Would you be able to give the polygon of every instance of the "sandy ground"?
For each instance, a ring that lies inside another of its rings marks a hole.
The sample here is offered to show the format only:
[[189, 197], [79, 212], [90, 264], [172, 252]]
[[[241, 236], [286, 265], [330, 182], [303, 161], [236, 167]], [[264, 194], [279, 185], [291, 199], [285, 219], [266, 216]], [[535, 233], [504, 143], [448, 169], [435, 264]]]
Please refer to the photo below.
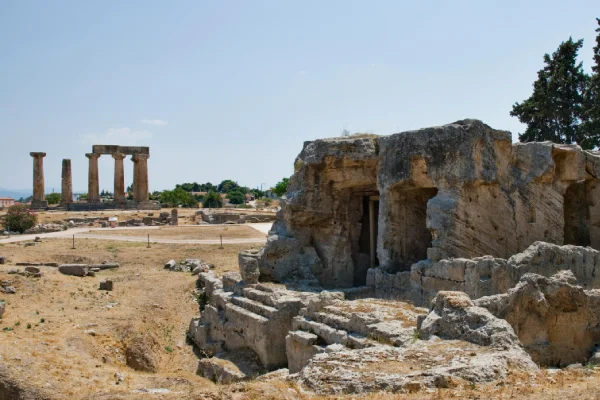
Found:
[[[200, 354], [186, 342], [185, 336], [190, 319], [200, 314], [193, 296], [196, 278], [187, 273], [170, 272], [163, 269], [164, 262], [170, 259], [198, 258], [215, 265], [217, 274], [237, 270], [237, 255], [239, 251], [254, 247], [259, 248], [262, 244], [226, 244], [222, 250], [216, 245], [192, 244], [153, 244], [148, 249], [145, 243], [78, 238], [74, 250], [70, 239], [54, 237], [28, 248], [21, 243], [0, 243], [0, 255], [8, 258], [8, 264], [0, 266], [0, 280], [9, 280], [16, 289], [16, 294], [0, 294], [0, 298], [6, 302], [6, 311], [0, 322], [0, 385], [8, 383], [18, 387], [31, 398], [76, 399], [216, 399], [246, 400], [329, 398], [385, 400], [398, 399], [591, 399], [600, 399], [600, 370], [591, 368], [558, 371], [546, 370], [538, 377], [511, 375], [504, 380], [484, 385], [461, 383], [449, 389], [423, 390], [409, 394], [377, 394], [322, 397], [307, 395], [291, 381], [279, 378], [263, 379], [230, 385], [217, 385], [194, 374]], [[43, 278], [26, 277], [7, 273], [17, 262], [97, 263], [105, 261], [122, 263], [120, 269], [100, 272], [96, 277], [83, 278], [61, 275], [54, 267], [42, 267]], [[127, 362], [127, 355], [152, 360], [156, 372], [135, 371]], [[160, 229], [165, 235], [193, 234], [205, 228], [182, 227]], [[112, 279], [116, 288], [111, 293], [97, 290], [100, 280]], [[236, 235], [241, 239], [245, 235], [256, 235], [244, 226], [235, 226]], [[211, 227], [211, 235], [224, 227]], [[120, 383], [115, 374], [124, 376]]]
[[[75, 218], [108, 217], [117, 216], [119, 220], [136, 219], [141, 219], [149, 214], [157, 216], [162, 212], [171, 212], [171, 209], [160, 209], [162, 210], [145, 211], [129, 210], [121, 211], [117, 210], [95, 211], [80, 211], [76, 212], [56, 211], [46, 211], [38, 213], [38, 223], [42, 224], [60, 222]], [[195, 213], [201, 209], [183, 208], [178, 208], [178, 220], [180, 225], [195, 225], [200, 219]], [[271, 214], [275, 215], [275, 211], [271, 210], [241, 209], [211, 209], [210, 211], [214, 213], [226, 213], [249, 214], [257, 213], [260, 214]], [[0, 210], [0, 217], [6, 214], [6, 210]]]
[[[5, 265], [0, 268], [0, 280], [11, 280], [17, 294], [2, 294], [1, 298], [6, 301], [6, 311], [0, 323], [0, 362], [9, 368], [11, 374], [24, 380], [29, 385], [54, 394], [60, 394], [59, 398], [102, 398], [107, 395], [127, 394], [128, 398], [137, 395], [131, 391], [139, 389], [163, 388], [193, 396], [200, 395], [204, 389], [214, 392], [213, 384], [195, 375], [198, 357], [184, 339], [190, 319], [199, 314], [197, 305], [193, 300], [192, 292], [195, 286], [195, 278], [187, 273], [170, 272], [163, 269], [163, 263], [169, 259], [199, 258], [215, 265], [218, 274], [237, 269], [237, 252], [250, 247], [245, 245], [233, 245], [220, 249], [216, 246], [153, 245], [150, 249], [138, 243], [79, 240], [75, 250], [71, 249], [71, 241], [63, 239], [52, 239], [28, 248], [18, 244], [7, 244], [0, 247], [0, 254], [10, 259], [9, 264], [25, 261], [34, 262], [87, 262], [118, 261], [123, 266], [119, 269], [101, 272], [95, 277], [82, 278], [62, 275], [53, 267], [41, 267], [44, 275], [41, 279], [6, 274], [15, 266]], [[156, 360], [157, 372], [152, 374], [135, 371], [127, 366], [125, 356], [128, 346], [141, 333], [145, 338], [144, 352]], [[100, 281], [107, 278], [114, 281], [115, 291], [103, 292], [97, 290]], [[125, 375], [125, 381], [116, 385], [115, 372]]]
[[90, 231], [90, 233], [102, 235], [123, 236], [131, 236], [145, 237], [149, 234], [153, 238], [189, 239], [194, 240], [203, 240], [219, 238], [221, 236], [225, 239], [256, 238], [265, 238], [265, 234], [247, 225], [197, 225], [195, 226], [184, 226], [180, 227], [176, 226], [167, 226], [156, 229], [129, 229], [115, 230], [108, 228]]

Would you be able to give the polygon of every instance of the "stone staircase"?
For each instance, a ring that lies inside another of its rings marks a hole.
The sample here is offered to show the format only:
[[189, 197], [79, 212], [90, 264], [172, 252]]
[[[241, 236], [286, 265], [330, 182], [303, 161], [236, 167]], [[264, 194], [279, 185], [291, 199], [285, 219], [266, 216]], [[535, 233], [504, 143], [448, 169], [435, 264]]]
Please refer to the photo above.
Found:
[[334, 297], [335, 293], [322, 293], [319, 299], [311, 301], [308, 306], [300, 311], [300, 315], [293, 318], [292, 329], [286, 339], [286, 349], [290, 374], [300, 371], [316, 354], [333, 352], [350, 349], [362, 349], [383, 344], [395, 346], [401, 346], [416, 339], [417, 315], [425, 314], [427, 310], [414, 308], [406, 304], [393, 301], [370, 299], [347, 301]]
[[199, 317], [191, 321], [188, 335], [208, 356], [218, 355], [221, 351], [232, 351], [249, 347], [256, 353], [265, 369], [270, 370], [287, 366], [285, 338], [292, 327], [292, 320], [308, 302], [309, 297], [316, 295], [309, 293], [291, 292], [280, 286], [263, 284], [245, 285], [237, 273], [226, 274], [222, 279], [215, 278], [212, 272], [199, 274], [200, 287], [203, 292], [207, 302]]

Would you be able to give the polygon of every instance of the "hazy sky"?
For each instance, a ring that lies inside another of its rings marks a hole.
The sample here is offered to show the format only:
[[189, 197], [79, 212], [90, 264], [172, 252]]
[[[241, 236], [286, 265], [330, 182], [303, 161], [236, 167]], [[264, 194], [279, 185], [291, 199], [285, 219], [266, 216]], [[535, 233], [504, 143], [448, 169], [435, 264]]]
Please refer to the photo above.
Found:
[[[61, 159], [72, 158], [74, 189], [87, 190], [87, 157], [93, 144], [136, 144], [150, 146], [149, 174], [151, 190], [171, 188], [176, 183], [190, 181], [217, 183], [228, 178], [249, 186], [270, 185], [293, 172], [293, 162], [306, 140], [339, 135], [343, 129], [386, 134], [447, 123], [466, 118], [478, 118], [495, 128], [511, 130], [514, 138], [524, 128], [508, 114], [513, 103], [529, 96], [544, 53], [553, 51], [570, 36], [586, 39], [580, 57], [589, 72], [600, 4], [598, 0], [580, 1], [382, 1], [317, 0], [291, 1], [50, 1], [0, 0], [0, 187], [20, 189], [32, 186], [32, 151], [46, 151], [45, 165], [46, 187], [60, 187]], [[113, 191], [113, 158], [100, 157], [100, 187]], [[126, 159], [126, 185], [132, 182], [132, 163]]]

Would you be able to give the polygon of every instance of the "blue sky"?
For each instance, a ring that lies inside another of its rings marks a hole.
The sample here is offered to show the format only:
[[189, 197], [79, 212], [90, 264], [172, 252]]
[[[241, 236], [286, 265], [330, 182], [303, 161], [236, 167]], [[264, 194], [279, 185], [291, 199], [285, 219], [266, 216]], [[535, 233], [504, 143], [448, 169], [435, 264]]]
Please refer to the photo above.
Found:
[[[596, 1], [367, 1], [335, 0], [275, 1], [40, 1], [0, 1], [0, 187], [19, 189], [32, 187], [32, 151], [46, 151], [45, 165], [46, 187], [60, 187], [61, 159], [72, 158], [74, 189], [87, 189], [87, 157], [93, 144], [150, 145], [149, 176], [151, 190], [167, 189], [182, 181], [217, 182], [227, 178], [252, 187], [272, 184], [293, 172], [293, 162], [306, 140], [339, 135], [343, 129], [386, 134], [447, 123], [464, 118], [478, 118], [495, 128], [511, 130], [514, 138], [524, 127], [508, 114], [513, 103], [527, 98], [545, 52], [552, 52], [569, 36], [586, 39], [580, 57], [589, 72], [600, 4]], [[112, 190], [113, 159], [106, 155], [100, 158], [100, 188]], [[132, 182], [132, 163], [126, 161], [126, 185]]]

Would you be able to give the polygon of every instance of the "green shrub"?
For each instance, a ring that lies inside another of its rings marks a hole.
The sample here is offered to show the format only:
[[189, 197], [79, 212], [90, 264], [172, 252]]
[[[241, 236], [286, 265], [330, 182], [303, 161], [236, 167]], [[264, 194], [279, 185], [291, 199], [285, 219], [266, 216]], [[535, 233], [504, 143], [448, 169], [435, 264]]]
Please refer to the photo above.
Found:
[[239, 191], [232, 191], [227, 194], [227, 198], [229, 199], [231, 204], [244, 204], [245, 202], [245, 195]]
[[49, 205], [54, 205], [59, 203], [61, 199], [61, 194], [57, 193], [50, 193], [45, 196], [45, 198]]
[[7, 213], [5, 217], [5, 229], [11, 231], [22, 233], [31, 228], [35, 226], [37, 222], [37, 214], [31, 210], [25, 205], [18, 204], [9, 207]]
[[207, 195], [205, 197], [203, 203], [203, 207], [206, 208], [221, 208], [223, 204], [223, 202], [220, 194], [216, 192], [212, 191], [209, 191]]

